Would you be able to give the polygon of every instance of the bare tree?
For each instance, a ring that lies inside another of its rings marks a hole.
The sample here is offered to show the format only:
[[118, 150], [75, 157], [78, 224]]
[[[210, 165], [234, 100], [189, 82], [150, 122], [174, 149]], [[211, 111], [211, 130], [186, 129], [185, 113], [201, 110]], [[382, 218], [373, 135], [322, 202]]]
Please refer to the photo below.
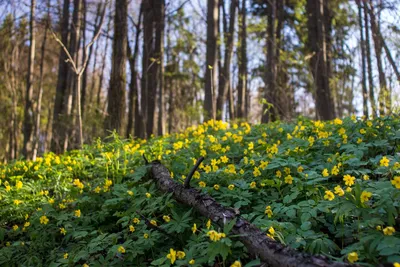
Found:
[[[76, 76], [77, 90], [76, 92], [78, 109], [78, 115], [79, 135], [79, 139], [78, 141], [81, 147], [83, 146], [83, 133], [82, 124], [81, 101], [81, 79], [84, 72], [87, 66], [88, 62], [88, 50], [98, 38], [100, 34], [101, 30], [101, 25], [103, 24], [104, 16], [106, 8], [105, 9], [104, 7], [102, 14], [100, 23], [100, 27], [98, 29], [94, 34], [92, 40], [84, 47], [86, 56], [83, 64], [79, 67], [79, 60], [77, 57], [74, 59], [62, 41], [56, 35], [52, 30], [52, 34], [54, 38], [60, 45], [67, 56], [67, 62], [69, 62]], [[106, 7], [107, 3], [106, 2], [105, 7]]]
[[238, 62], [239, 66], [238, 75], [238, 103], [237, 114], [238, 118], [246, 118], [246, 104], [245, 106], [247, 95], [247, 40], [246, 9], [246, 0], [242, 0], [242, 5], [239, 11], [239, 19], [240, 23], [239, 36], [239, 43]]

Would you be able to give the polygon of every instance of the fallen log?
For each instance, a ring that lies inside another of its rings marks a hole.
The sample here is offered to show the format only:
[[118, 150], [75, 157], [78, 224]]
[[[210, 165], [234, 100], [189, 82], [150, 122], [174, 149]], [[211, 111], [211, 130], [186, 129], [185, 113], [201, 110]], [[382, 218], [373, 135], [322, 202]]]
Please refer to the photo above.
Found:
[[257, 227], [239, 216], [234, 209], [225, 207], [215, 201], [212, 197], [193, 188], [186, 188], [172, 179], [167, 168], [159, 162], [156, 161], [151, 163], [150, 176], [156, 183], [158, 189], [164, 192], [172, 193], [175, 200], [192, 207], [202, 215], [210, 219], [221, 227], [235, 218], [236, 222], [231, 231], [234, 235], [238, 235], [239, 240], [246, 246], [250, 254], [257, 256], [264, 263], [268, 266], [277, 267], [299, 266], [304, 267], [329, 266], [334, 267], [357, 266], [342, 262], [332, 262], [327, 257], [318, 255], [316, 256], [300, 252], [279, 243], [267, 237], [265, 232], [262, 231]]

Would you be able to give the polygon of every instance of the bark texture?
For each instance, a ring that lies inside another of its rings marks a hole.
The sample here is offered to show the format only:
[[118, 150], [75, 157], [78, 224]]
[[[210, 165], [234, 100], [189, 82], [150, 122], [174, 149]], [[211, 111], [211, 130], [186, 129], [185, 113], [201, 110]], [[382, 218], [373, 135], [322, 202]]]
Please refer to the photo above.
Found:
[[262, 262], [267, 264], [267, 266], [278, 267], [299, 266], [303, 267], [320, 266], [330, 266], [334, 267], [345, 266], [355, 266], [345, 263], [338, 262], [333, 263], [323, 256], [314, 256], [304, 253], [299, 252], [289, 247], [287, 247], [267, 237], [266, 234], [254, 225], [237, 215], [234, 209], [225, 207], [218, 203], [211, 197], [193, 188], [186, 189], [182, 184], [178, 183], [171, 178], [168, 169], [159, 162], [151, 162], [150, 176], [156, 182], [158, 189], [166, 193], [173, 193], [173, 198], [179, 202], [191, 206], [202, 215], [210, 219], [215, 223], [221, 226], [225, 223], [229, 223], [231, 220], [236, 219], [236, 223], [232, 229], [232, 234], [237, 235], [239, 239], [246, 247], [251, 254], [260, 258]]

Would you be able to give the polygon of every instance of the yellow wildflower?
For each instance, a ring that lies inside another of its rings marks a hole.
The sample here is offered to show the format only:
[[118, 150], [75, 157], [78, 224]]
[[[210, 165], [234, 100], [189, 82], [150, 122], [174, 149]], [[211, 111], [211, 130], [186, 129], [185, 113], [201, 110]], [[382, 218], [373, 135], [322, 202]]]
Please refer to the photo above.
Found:
[[167, 254], [167, 258], [170, 259], [171, 265], [172, 263], [173, 265], [176, 260], [176, 251], [172, 248], [170, 248], [170, 252], [171, 253]]
[[81, 217], [81, 213], [80, 209], [76, 210], [75, 209], [74, 213], [76, 217]]
[[182, 259], [186, 256], [185, 252], [181, 251], [177, 251], [177, 257], [178, 259]]
[[331, 201], [335, 198], [335, 197], [332, 191], [328, 190], [324, 192], [326, 193], [325, 194], [324, 199]]
[[197, 226], [195, 223], [192, 228], [191, 227], [193, 234], [197, 231]]
[[164, 221], [168, 223], [168, 221], [169, 223], [171, 219], [170, 218], [168, 215], [164, 215], [163, 218]]
[[203, 188], [206, 187], [206, 183], [203, 181], [201, 181], [197, 184], [199, 184], [199, 186]]
[[68, 258], [69, 254], [68, 253], [64, 253], [63, 258], [66, 259]]
[[151, 198], [151, 194], [147, 192], [146, 194], [146, 198]]
[[236, 185], [230, 184], [228, 187], [229, 190], [233, 190], [235, 186]]
[[293, 179], [291, 175], [287, 175], [284, 180], [285, 180], [285, 183], [290, 184], [294, 183], [293, 182]]
[[363, 191], [361, 194], [360, 199], [362, 204], [363, 203], [369, 201], [369, 199], [372, 195], [372, 193], [367, 191]]
[[268, 216], [268, 218], [271, 218], [273, 214], [271, 207], [272, 206], [267, 206], [265, 210], [265, 214], [269, 215]]
[[211, 225], [211, 220], [209, 219], [206, 224], [206, 228], [209, 229], [210, 229]]
[[140, 223], [140, 220], [138, 218], [134, 218], [133, 221], [133, 223], [138, 224]]
[[335, 190], [335, 194], [337, 194], [339, 196], [343, 196], [345, 194], [343, 189], [342, 189], [340, 185], [338, 185], [333, 189]]
[[131, 196], [135, 195], [134, 194], [131, 190], [128, 190], [127, 193]]
[[216, 184], [212, 187], [216, 190], [219, 190], [220, 188], [221, 187], [217, 184]]
[[388, 167], [389, 165], [390, 160], [385, 156], [380, 160], [380, 166], [383, 167]]
[[130, 232], [134, 232], [135, 231], [135, 227], [133, 225], [129, 225], [129, 230]]
[[242, 267], [242, 263], [241, 265], [240, 261], [235, 261], [234, 263], [229, 266], [232, 267]]
[[400, 189], [400, 176], [395, 176], [391, 182], [393, 186], [394, 186], [398, 189]]
[[358, 259], [358, 254], [356, 252], [352, 252], [350, 253], [349, 253], [347, 258], [350, 263], [353, 263], [357, 261]]
[[60, 229], [60, 233], [65, 236], [67, 232], [65, 228], [63, 226], [62, 228], [58, 228]]
[[23, 187], [23, 183], [21, 181], [17, 181], [15, 186], [17, 190], [22, 188]]
[[17, 231], [19, 227], [18, 225], [14, 225], [13, 228], [14, 231]]
[[45, 216], [44, 215], [40, 217], [40, 224], [44, 224], [45, 226], [49, 221], [49, 219]]
[[254, 189], [254, 187], [255, 189], [257, 185], [255, 181], [252, 181], [250, 184], [250, 188]]
[[148, 239], [149, 238], [149, 234], [146, 233], [143, 235], [145, 239]]
[[[195, 260], [193, 259], [192, 258], [189, 262], [190, 265], [194, 265], [195, 264]], [[396, 266], [395, 265], [395, 267], [396, 267]], [[400, 266], [399, 265], [399, 267], [400, 267]]]
[[329, 176], [329, 171], [325, 168], [322, 173], [323, 177], [325, 177]]
[[388, 226], [390, 227], [385, 227], [383, 230], [384, 235], [394, 235], [392, 234], [396, 232], [395, 231], [394, 227]]
[[348, 187], [352, 186], [355, 182], [355, 177], [353, 176], [348, 175], [350, 174], [346, 174], [345, 176], [344, 174], [343, 180], [345, 181], [345, 185], [350, 186]]

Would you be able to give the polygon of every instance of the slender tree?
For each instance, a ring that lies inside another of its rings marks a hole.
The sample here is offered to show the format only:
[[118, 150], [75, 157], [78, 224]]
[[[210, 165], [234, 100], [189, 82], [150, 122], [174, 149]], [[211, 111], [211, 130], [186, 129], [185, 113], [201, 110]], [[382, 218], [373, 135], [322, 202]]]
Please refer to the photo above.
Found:
[[362, 72], [361, 84], [362, 86], [363, 108], [363, 115], [367, 117], [368, 117], [368, 97], [367, 80], [366, 75], [367, 77], [366, 70], [366, 56], [364, 34], [364, 30], [362, 18], [362, 7], [360, 1], [361, 0], [356, 0], [357, 5], [358, 9], [358, 21], [360, 29], [361, 49]]
[[241, 0], [241, 7], [239, 10], [239, 20], [240, 24], [239, 33], [239, 40], [238, 63], [238, 96], [237, 117], [240, 118], [246, 118], [246, 111], [245, 107], [247, 93], [247, 40], [246, 9], [246, 0]]
[[218, 0], [208, 0], [207, 9], [207, 29], [206, 52], [206, 57], [205, 80], [205, 86], [204, 115], [205, 119], [215, 118], [215, 98], [216, 86], [217, 54], [217, 47], [218, 25]]
[[35, 54], [35, 42], [36, 44], [35, 35], [35, 18], [36, 0], [31, 0], [29, 30], [30, 28], [30, 45], [28, 61], [28, 69], [26, 90], [25, 99], [24, 125], [24, 131], [23, 154], [25, 158], [29, 159], [32, 157], [32, 153], [33, 145], [32, 146], [33, 138], [34, 123], [33, 100], [33, 82], [34, 76]]
[[[224, 58], [224, 62], [222, 67], [222, 71], [219, 76], [220, 81], [218, 90], [219, 90], [217, 99], [216, 108], [216, 118], [220, 120], [222, 116], [223, 107], [226, 102], [228, 91], [230, 87], [231, 77], [230, 68], [231, 70], [231, 62], [233, 50], [233, 46], [235, 25], [235, 20], [237, 5], [237, 1], [235, 0], [230, 1], [229, 22], [229, 29], [224, 30], [223, 37], [225, 45]], [[223, 12], [223, 21], [224, 25], [227, 25], [226, 12]], [[224, 4], [222, 0], [222, 5], [224, 9]], [[231, 117], [234, 114], [230, 114]]]
[[157, 81], [158, 93], [158, 125], [157, 129], [158, 131], [158, 135], [163, 135], [165, 132], [165, 107], [164, 92], [165, 94], [164, 85], [164, 39], [165, 17], [165, 0], [156, 0], [156, 6], [155, 37], [155, 57], [157, 61], [157, 67], [154, 74], [155, 80]]

